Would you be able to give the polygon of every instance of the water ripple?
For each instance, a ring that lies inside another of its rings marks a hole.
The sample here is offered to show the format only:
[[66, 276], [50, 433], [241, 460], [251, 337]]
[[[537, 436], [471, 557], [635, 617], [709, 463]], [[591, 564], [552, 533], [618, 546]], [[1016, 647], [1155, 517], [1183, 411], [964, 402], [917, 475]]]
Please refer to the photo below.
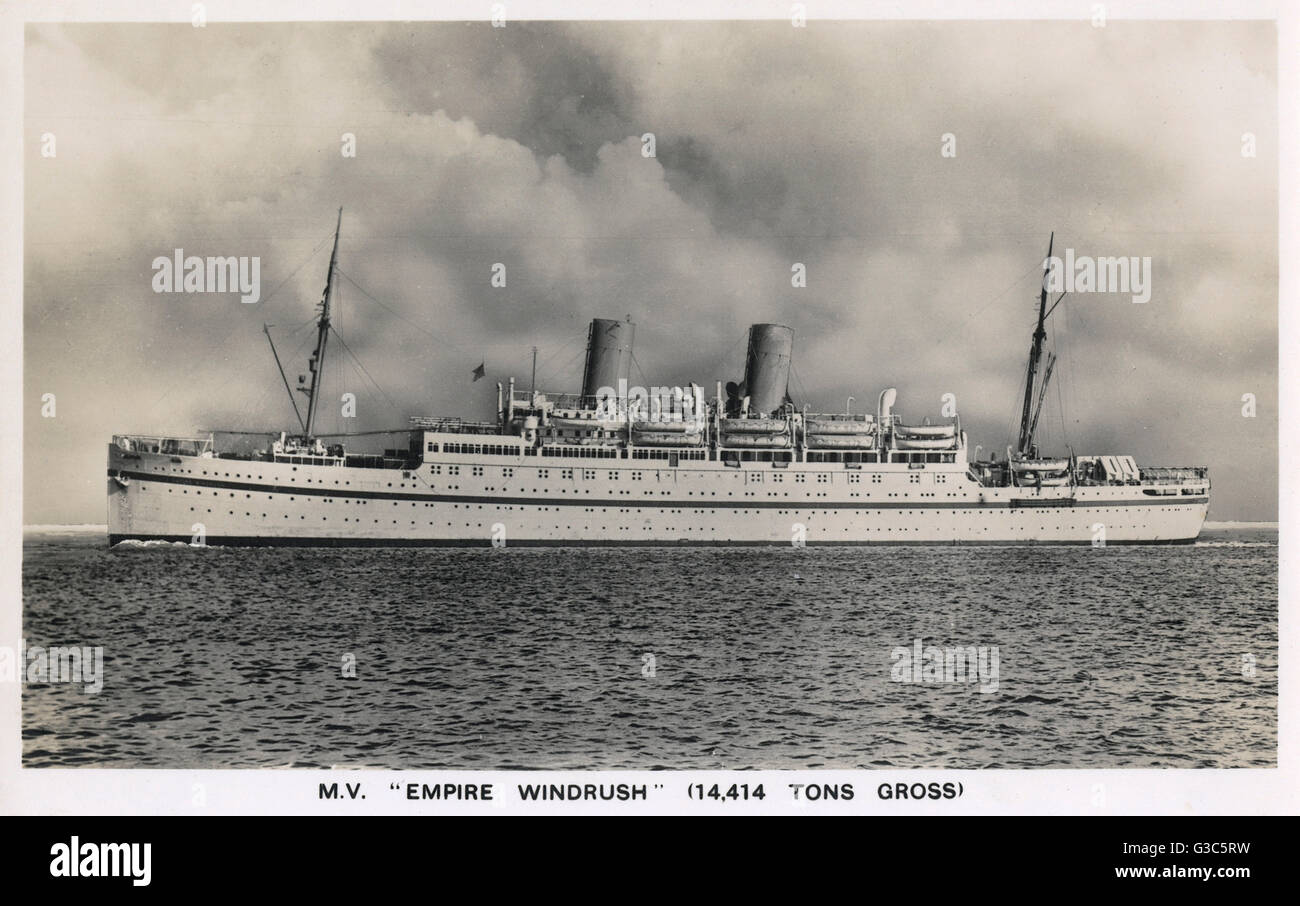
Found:
[[[106, 679], [99, 696], [70, 685], [28, 684], [23, 691], [24, 765], [183, 768], [359, 765], [411, 769], [758, 768], [1268, 767], [1277, 764], [1277, 533], [1236, 529], [1188, 547], [779, 549], [249, 550], [162, 545], [104, 546], [102, 534], [28, 533], [24, 561], [24, 634], [29, 644], [103, 645]], [[934, 646], [999, 646], [998, 690], [982, 694], [977, 684], [914, 684], [892, 680], [893, 652], [919, 638]]]

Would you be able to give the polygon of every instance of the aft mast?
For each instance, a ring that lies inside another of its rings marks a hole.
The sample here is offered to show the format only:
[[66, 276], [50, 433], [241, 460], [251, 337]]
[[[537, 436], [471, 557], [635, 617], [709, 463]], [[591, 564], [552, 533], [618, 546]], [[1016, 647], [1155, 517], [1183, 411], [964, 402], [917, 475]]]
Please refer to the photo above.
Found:
[[1037, 324], [1033, 337], [1027, 371], [1021, 422], [1018, 440], [1017, 450], [1020, 458], [1031, 458], [1033, 454], [1033, 436], [1037, 419], [1032, 413], [1034, 398], [1034, 384], [1041, 359], [1044, 341], [1046, 337], [1045, 327], [1048, 278], [1050, 273], [1052, 249], [1054, 238], [1054, 231], [1049, 238], [1049, 245], [1040, 295], [1040, 305]]
[[311, 378], [309, 387], [305, 391], [308, 396], [307, 416], [304, 428], [306, 438], [310, 440], [313, 436], [319, 396], [319, 392], [330, 325], [330, 313], [337, 259], [342, 210], [340, 206], [326, 284], [321, 305], [321, 313], [317, 323], [318, 335], [316, 347], [309, 361], [309, 367]]

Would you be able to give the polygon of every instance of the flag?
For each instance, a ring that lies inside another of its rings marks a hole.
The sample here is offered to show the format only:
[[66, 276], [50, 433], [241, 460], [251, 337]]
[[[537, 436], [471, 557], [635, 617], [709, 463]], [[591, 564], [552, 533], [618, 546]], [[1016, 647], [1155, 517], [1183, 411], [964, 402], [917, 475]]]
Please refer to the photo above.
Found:
[[481, 362], [481, 364], [474, 369], [472, 382], [475, 382], [479, 379], [485, 377], [485, 362]]

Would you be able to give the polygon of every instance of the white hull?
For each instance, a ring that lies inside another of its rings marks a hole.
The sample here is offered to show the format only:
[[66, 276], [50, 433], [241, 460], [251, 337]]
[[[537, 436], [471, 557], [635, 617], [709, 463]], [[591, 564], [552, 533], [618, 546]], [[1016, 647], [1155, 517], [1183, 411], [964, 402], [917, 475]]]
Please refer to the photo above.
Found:
[[412, 471], [129, 453], [109, 444], [109, 541], [162, 539], [188, 542], [201, 532], [207, 544], [258, 545], [471, 545], [740, 544], [790, 545], [801, 537], [806, 544], [1095, 544], [1191, 542], [1199, 534], [1208, 506], [1208, 487], [1182, 487], [1171, 496], [1149, 496], [1142, 485], [1049, 488], [983, 487], [968, 478], [963, 464], [867, 464], [851, 469], [842, 464], [744, 462], [739, 468], [716, 461], [683, 461], [675, 468], [660, 460], [433, 454]]

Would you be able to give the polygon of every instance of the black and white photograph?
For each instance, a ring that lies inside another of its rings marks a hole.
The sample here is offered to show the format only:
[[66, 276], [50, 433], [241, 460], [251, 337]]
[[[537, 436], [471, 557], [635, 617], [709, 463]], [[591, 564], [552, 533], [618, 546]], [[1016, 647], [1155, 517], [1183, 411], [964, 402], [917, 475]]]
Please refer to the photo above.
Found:
[[[23, 777], [141, 776], [150, 770], [260, 773], [318, 800], [378, 771], [428, 784], [509, 776], [509, 811], [574, 798], [614, 812], [627, 799], [786, 811], [817, 801], [848, 809], [955, 800], [988, 771], [1043, 784], [1049, 771], [1093, 771], [1062, 796], [1061, 812], [1096, 808], [1129, 771], [1159, 769], [1170, 790], [1279, 767], [1279, 531], [1280, 331], [1283, 201], [1278, 17], [1140, 16], [1092, 3], [1049, 15], [929, 17], [827, 18], [810, 2], [708, 18], [519, 16], [510, 4], [481, 4], [458, 18], [371, 21], [361, 6], [343, 18], [231, 22], [217, 4], [183, 3], [170, 18], [22, 23], [19, 266], [21, 461], [12, 642], [2, 654], [19, 706], [12, 731]], [[400, 810], [406, 797], [366, 781], [371, 802]]]

